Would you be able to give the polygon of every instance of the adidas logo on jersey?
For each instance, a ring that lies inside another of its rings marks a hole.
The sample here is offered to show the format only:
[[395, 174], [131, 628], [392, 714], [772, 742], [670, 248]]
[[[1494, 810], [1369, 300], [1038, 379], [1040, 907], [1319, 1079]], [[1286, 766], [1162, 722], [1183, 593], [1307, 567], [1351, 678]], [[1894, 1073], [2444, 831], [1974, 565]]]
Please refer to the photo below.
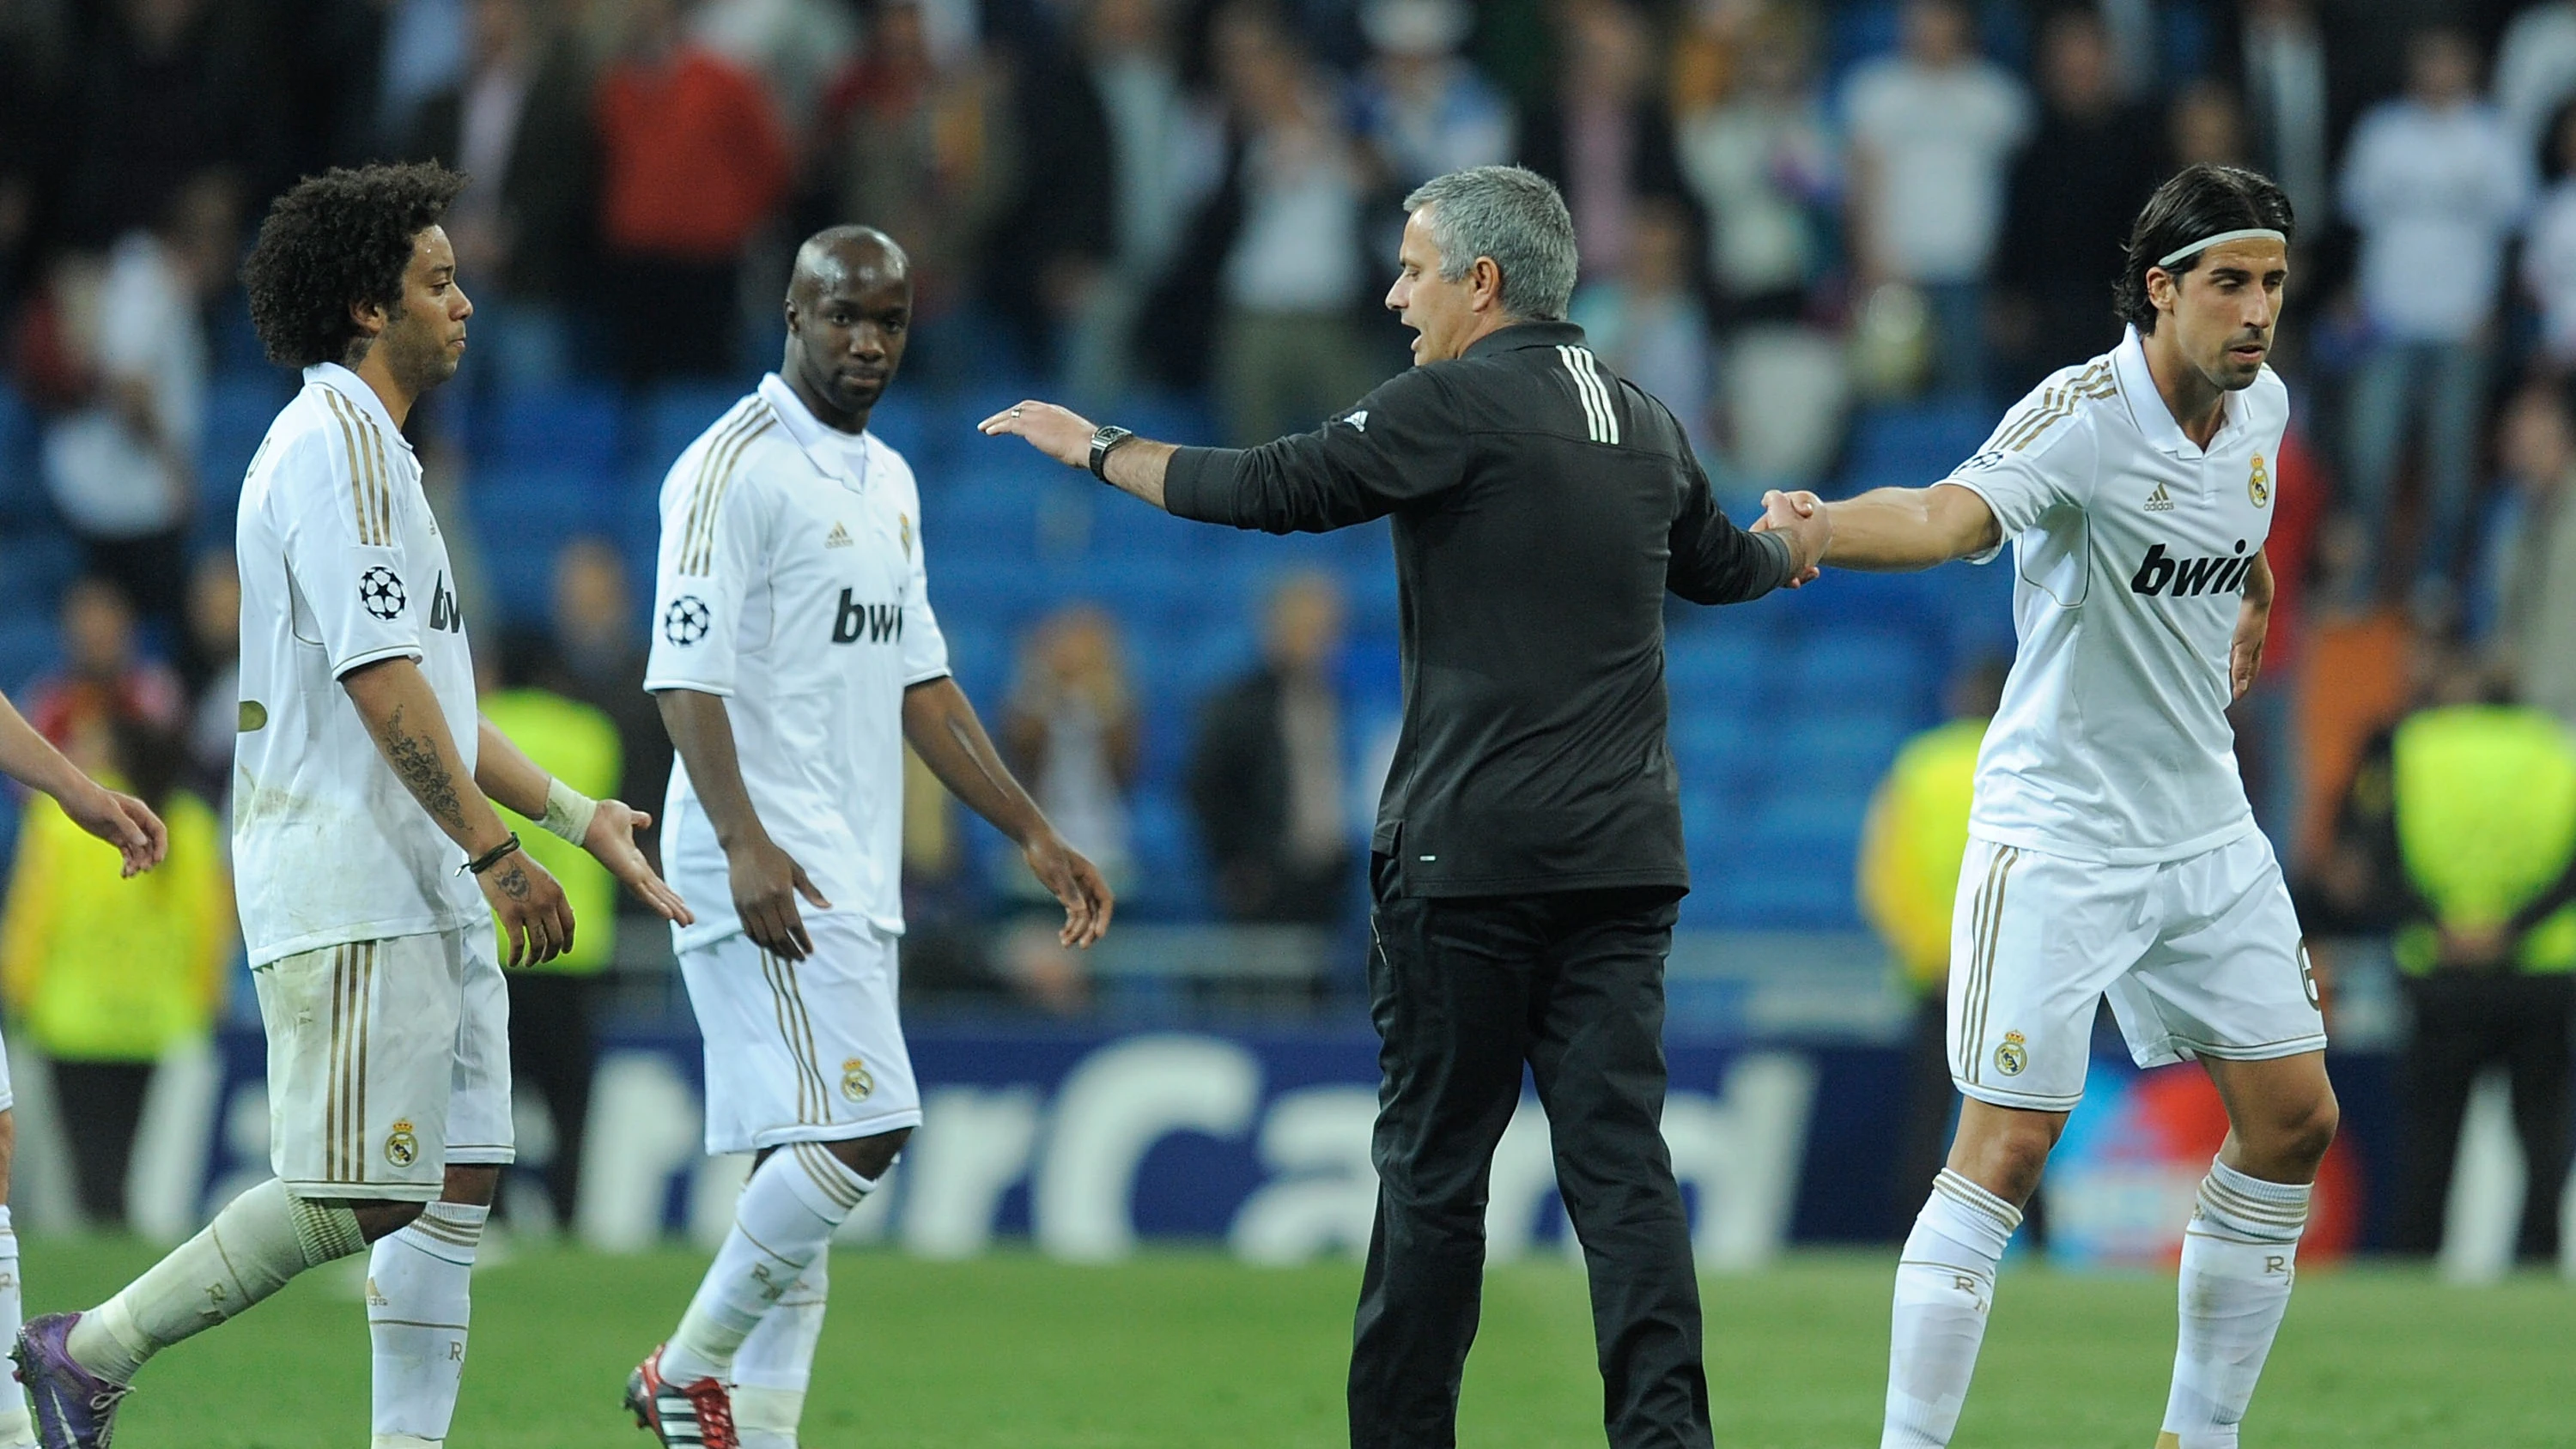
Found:
[[2159, 483], [2147, 499], [2144, 506], [2146, 511], [2153, 512], [2172, 511], [2176, 506], [2163, 483]]
[[2163, 543], [2152, 545], [2130, 582], [2133, 593], [2150, 597], [2161, 595], [2177, 598], [2233, 592], [2240, 589], [2255, 556], [2244, 556], [2245, 540], [2236, 541], [2236, 556], [2177, 558], [2169, 556]]
[[853, 546], [854, 541], [842, 522], [836, 520], [825, 540], [825, 548], [836, 548]]

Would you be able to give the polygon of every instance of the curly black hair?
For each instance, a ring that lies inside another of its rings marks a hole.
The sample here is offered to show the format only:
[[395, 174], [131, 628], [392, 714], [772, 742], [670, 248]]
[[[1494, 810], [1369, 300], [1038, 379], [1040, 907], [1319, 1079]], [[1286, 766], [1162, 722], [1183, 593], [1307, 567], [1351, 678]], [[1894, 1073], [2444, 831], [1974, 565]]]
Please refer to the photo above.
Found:
[[[2155, 331], [2157, 312], [2147, 293], [2146, 274], [2171, 252], [2220, 233], [2247, 228], [2268, 228], [2295, 239], [2295, 220], [2289, 198], [2273, 180], [2244, 168], [2204, 163], [2189, 166], [2163, 183], [2140, 211], [2128, 241], [2122, 272], [2114, 287], [2114, 310], [2145, 335]], [[2179, 277], [2199, 265], [2199, 252], [2164, 269]]]
[[400, 303], [403, 276], [419, 233], [439, 223], [468, 178], [436, 163], [335, 168], [304, 179], [272, 205], [242, 270], [253, 324], [271, 362], [299, 368], [343, 360], [360, 331], [350, 313], [353, 305], [375, 303], [392, 310]]

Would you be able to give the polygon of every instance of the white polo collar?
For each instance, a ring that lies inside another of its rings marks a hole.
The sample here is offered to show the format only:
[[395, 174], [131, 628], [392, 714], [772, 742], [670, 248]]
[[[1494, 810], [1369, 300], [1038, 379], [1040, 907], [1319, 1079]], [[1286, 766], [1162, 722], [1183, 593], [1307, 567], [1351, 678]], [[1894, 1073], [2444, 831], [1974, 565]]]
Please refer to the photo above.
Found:
[[[2180, 427], [2163, 398], [2145, 355], [2142, 336], [2132, 323], [2111, 355], [2115, 379], [2132, 418], [2147, 442], [2160, 451], [2177, 458], [2200, 459], [2209, 451], [2192, 442]], [[2238, 406], [2235, 393], [2221, 394], [2221, 424], [2210, 443], [2213, 450], [2238, 419]]]
[[866, 441], [866, 432], [852, 434], [831, 428], [816, 418], [781, 376], [773, 372], [764, 375], [756, 390], [781, 420], [790, 437], [821, 472], [857, 490], [863, 490], [867, 481], [864, 473], [854, 478], [849, 471], [852, 444]]
[[303, 377], [307, 384], [319, 384], [330, 388], [356, 404], [379, 429], [407, 452], [413, 451], [401, 428], [394, 422], [376, 391], [352, 370], [338, 363], [326, 362], [303, 369]]

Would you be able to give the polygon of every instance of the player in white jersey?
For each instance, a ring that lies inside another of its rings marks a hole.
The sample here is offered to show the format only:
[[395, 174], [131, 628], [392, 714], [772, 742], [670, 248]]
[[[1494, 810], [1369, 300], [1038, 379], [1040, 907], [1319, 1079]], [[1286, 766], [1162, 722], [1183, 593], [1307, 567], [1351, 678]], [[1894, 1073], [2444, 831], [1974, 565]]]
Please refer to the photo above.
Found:
[[922, 1113], [897, 1011], [903, 749], [906, 741], [950, 791], [1012, 839], [1065, 909], [1064, 943], [1087, 948], [1109, 925], [1112, 895], [1093, 864], [1066, 846], [1001, 761], [953, 677], [927, 594], [919, 496], [908, 464], [866, 427], [903, 354], [913, 298], [907, 259], [894, 242], [870, 228], [840, 227], [812, 236], [799, 251], [784, 310], [789, 332], [782, 365], [681, 455], [664, 485], [654, 641], [647, 677], [679, 756], [667, 799], [663, 857], [675, 884], [703, 907], [675, 942], [705, 1046], [707, 1150], [760, 1153], [729, 1233], [675, 1332], [630, 1377], [628, 1407], [665, 1444], [704, 1449], [792, 1449], [824, 1308], [827, 1241], [889, 1166]]
[[446, 1434], [464, 1358], [470, 1266], [500, 1171], [512, 1156], [505, 993], [494, 946], [497, 919], [512, 963], [547, 960], [570, 945], [575, 924], [558, 885], [518, 848], [494, 801], [581, 843], [659, 912], [685, 921], [686, 909], [646, 865], [631, 836], [648, 818], [613, 800], [589, 801], [550, 779], [477, 713], [470, 655], [443, 540], [400, 427], [421, 395], [455, 373], [470, 312], [440, 220], [465, 178], [426, 164], [332, 172], [303, 181], [272, 208], [244, 270], [254, 323], [272, 360], [303, 368], [304, 387], [272, 425], [245, 479], [236, 535], [244, 598], [232, 845], [244, 936], [267, 1032], [274, 1178], [234, 1198], [206, 1229], [96, 1309], [27, 1323], [16, 1351], [46, 1449], [104, 1446], [136, 1369], [157, 1351], [236, 1315], [306, 1269], [376, 1244], [369, 1277], [377, 1449], [438, 1445]]
[[2288, 400], [2265, 363], [2277, 324], [2293, 215], [2274, 183], [2240, 169], [2195, 165], [2159, 188], [2134, 224], [2117, 302], [2130, 331], [2113, 352], [2052, 377], [2009, 413], [1986, 447], [1941, 483], [1820, 505], [1807, 494], [1768, 497], [1767, 525], [1826, 530], [1826, 566], [1897, 570], [2013, 549], [2019, 649], [2001, 709], [1985, 737], [1956, 912], [1948, 1030], [1954, 1080], [1966, 1099], [1951, 1153], [1899, 1263], [1884, 1447], [1946, 1445], [1964, 1401], [2000, 1257], [2082, 1087], [2096, 1005], [2106, 995], [2140, 1065], [2199, 1059], [2224, 1099], [2232, 1130], [2201, 1188], [2182, 1251], [2179, 1343], [2160, 1445], [2231, 1447], [2287, 1303], [2311, 1185], [2338, 1125], [2317, 994], [2278, 865], [2248, 808], [2224, 711], [2254, 683], [2274, 587], [2262, 554]]
[[[167, 849], [167, 829], [144, 802], [93, 781], [23, 719], [4, 695], [0, 695], [0, 774], [52, 797], [69, 819], [121, 852], [123, 874], [129, 878], [158, 864]], [[23, 1311], [17, 1242], [6, 1201], [14, 1154], [14, 1102], [5, 1050], [0, 1048], [0, 1335], [14, 1344]], [[0, 1449], [31, 1449], [38, 1441], [23, 1398], [12, 1389], [0, 1403]]]

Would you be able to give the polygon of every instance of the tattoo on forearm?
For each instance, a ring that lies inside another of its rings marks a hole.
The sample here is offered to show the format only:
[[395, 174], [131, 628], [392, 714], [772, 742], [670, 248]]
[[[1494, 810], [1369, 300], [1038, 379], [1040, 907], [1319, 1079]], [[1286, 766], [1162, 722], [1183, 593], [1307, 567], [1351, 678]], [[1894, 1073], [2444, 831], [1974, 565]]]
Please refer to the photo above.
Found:
[[431, 816], [453, 829], [463, 829], [464, 815], [454, 780], [429, 739], [409, 733], [403, 727], [403, 708], [396, 706], [382, 727], [381, 736], [389, 763]]
[[531, 885], [523, 868], [514, 863], [507, 866], [496, 880], [497, 887], [513, 901], [525, 901], [530, 893]]

